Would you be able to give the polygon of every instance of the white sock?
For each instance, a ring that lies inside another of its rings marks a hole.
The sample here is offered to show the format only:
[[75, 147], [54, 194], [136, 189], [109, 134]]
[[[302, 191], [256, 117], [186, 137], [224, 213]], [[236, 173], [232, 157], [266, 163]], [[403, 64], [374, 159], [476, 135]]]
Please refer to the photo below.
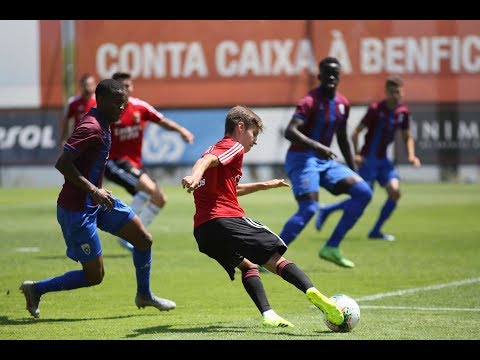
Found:
[[131, 204], [131, 208], [132, 208], [134, 212], [138, 214], [142, 208], [149, 199], [149, 197], [148, 193], [142, 191], [138, 191], [134, 196]]
[[160, 212], [160, 208], [157, 206], [151, 203], [147, 204], [149, 205], [144, 206], [139, 215], [140, 220], [142, 221], [146, 228], [149, 224], [150, 224], [155, 216]]
[[268, 310], [262, 313], [262, 316], [265, 317], [273, 317], [278, 316], [274, 310], [273, 309], [269, 309], [271, 310]]

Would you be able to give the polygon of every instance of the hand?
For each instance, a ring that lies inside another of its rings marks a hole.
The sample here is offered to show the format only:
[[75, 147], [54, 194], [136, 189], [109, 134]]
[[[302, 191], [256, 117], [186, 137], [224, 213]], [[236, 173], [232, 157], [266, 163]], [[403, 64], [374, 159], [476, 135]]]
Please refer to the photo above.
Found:
[[410, 159], [408, 159], [411, 164], [416, 168], [417, 168], [421, 167], [421, 163], [418, 157], [414, 156], [410, 157], [408, 158]]
[[183, 188], [186, 188], [188, 193], [190, 193], [195, 190], [199, 183], [192, 175], [187, 175], [189, 176], [185, 176], [182, 180], [182, 184]]
[[289, 185], [284, 179], [273, 179], [265, 182], [268, 188], [288, 187], [290, 187], [290, 183]]
[[113, 208], [113, 204], [114, 206], [115, 199], [112, 195], [112, 191], [102, 188], [98, 188], [91, 196], [97, 203], [98, 204], [102, 206], [106, 206], [110, 212]]
[[188, 143], [193, 143], [194, 137], [194, 136], [191, 132], [184, 128], [182, 128], [180, 134], [183, 140]]
[[336, 158], [337, 156], [330, 148], [322, 145], [322, 147], [318, 148], [317, 149], [317, 156], [323, 159], [330, 160], [332, 160]]
[[364, 163], [364, 159], [363, 156], [359, 154], [355, 154], [354, 157], [354, 162], [358, 165], [356, 166], [360, 166]]

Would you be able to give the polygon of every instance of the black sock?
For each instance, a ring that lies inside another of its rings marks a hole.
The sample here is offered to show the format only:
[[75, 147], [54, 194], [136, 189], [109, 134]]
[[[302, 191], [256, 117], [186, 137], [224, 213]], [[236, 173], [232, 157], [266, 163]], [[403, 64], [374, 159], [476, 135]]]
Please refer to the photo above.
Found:
[[313, 284], [308, 276], [299, 268], [292, 262], [288, 260], [285, 260], [277, 266], [277, 274], [283, 278], [283, 279], [292, 284], [300, 290], [305, 293], [307, 289], [313, 287]]
[[242, 272], [242, 282], [245, 289], [261, 313], [271, 309], [266, 294], [263, 284], [260, 277], [258, 269], [249, 269], [248, 271]]

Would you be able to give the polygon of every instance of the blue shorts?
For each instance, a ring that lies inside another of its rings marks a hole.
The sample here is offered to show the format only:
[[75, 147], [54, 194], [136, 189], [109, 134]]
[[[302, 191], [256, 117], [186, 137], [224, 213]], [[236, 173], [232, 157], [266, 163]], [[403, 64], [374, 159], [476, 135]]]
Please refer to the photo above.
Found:
[[395, 169], [392, 161], [387, 158], [379, 159], [375, 157], [366, 157], [363, 164], [359, 167], [358, 172], [361, 177], [367, 182], [372, 189], [375, 181], [377, 181], [383, 188], [391, 179], [395, 178], [400, 179], [399, 175]]
[[292, 184], [292, 189], [295, 197], [308, 193], [318, 192], [319, 186], [325, 188], [331, 193], [335, 184], [344, 179], [351, 176], [359, 176], [346, 165], [333, 160], [323, 160], [311, 154], [307, 153], [288, 151], [286, 156], [285, 169]]
[[135, 215], [132, 209], [119, 199], [115, 199], [113, 208], [110, 212], [106, 207], [98, 206], [95, 207], [87, 205], [84, 211], [70, 211], [57, 206], [57, 220], [61, 227], [67, 249], [65, 254], [73, 260], [84, 263], [97, 257], [102, 253], [102, 249], [99, 238], [97, 228], [109, 233], [116, 235]]

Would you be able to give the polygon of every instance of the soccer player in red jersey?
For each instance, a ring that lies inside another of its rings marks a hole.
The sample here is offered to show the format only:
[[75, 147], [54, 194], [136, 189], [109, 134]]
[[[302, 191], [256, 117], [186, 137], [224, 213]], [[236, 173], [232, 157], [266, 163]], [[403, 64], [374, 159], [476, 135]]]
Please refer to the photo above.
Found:
[[263, 319], [262, 327], [290, 327], [294, 325], [281, 317], [270, 307], [257, 265], [261, 265], [271, 272], [278, 275], [305, 293], [308, 299], [323, 312], [329, 321], [336, 324], [341, 324], [344, 318], [343, 313], [331, 300], [316, 289], [307, 275], [292, 262], [283, 257], [287, 247], [283, 240], [266, 226], [246, 216], [238, 201], [238, 196], [246, 195], [257, 191], [290, 186], [282, 179], [275, 179], [263, 182], [240, 184], [244, 154], [248, 152], [257, 142], [258, 135], [263, 129], [263, 123], [259, 116], [246, 106], [236, 106], [230, 109], [226, 117], [224, 137], [205, 151], [201, 158], [196, 161], [190, 174], [182, 178], [182, 185], [189, 193], [193, 193], [196, 211], [194, 215], [194, 235], [197, 242], [199, 251], [216, 260], [224, 268], [233, 282], [236, 268], [240, 269], [243, 286], [262, 315]]
[[[105, 171], [105, 175], [107, 179], [124, 187], [133, 197], [131, 207], [139, 216], [144, 225], [148, 226], [168, 201], [166, 195], [151, 176], [145, 170], [142, 163], [142, 149], [144, 130], [149, 121], [167, 130], [178, 132], [186, 143], [193, 143], [194, 135], [188, 130], [165, 116], [145, 101], [131, 96], [133, 89], [131, 74], [123, 72], [117, 72], [111, 77], [125, 85], [128, 93], [128, 103], [120, 119], [111, 125], [112, 133], [112, 145]], [[128, 249], [132, 250], [132, 244], [119, 237], [120, 244]]]
[[[96, 106], [95, 91], [97, 83], [96, 78], [91, 73], [86, 73], [81, 76], [79, 84], [81, 91], [80, 95], [73, 96], [69, 98], [61, 125], [60, 136], [60, 144], [62, 148], [66, 140], [71, 133], [69, 130], [75, 128], [83, 117], [91, 108]], [[73, 121], [73, 128], [72, 125], [72, 119]]]
[[26, 298], [26, 308], [33, 317], [38, 318], [40, 314], [39, 304], [42, 295], [51, 292], [94, 286], [101, 283], [105, 274], [103, 262], [102, 248], [97, 228], [101, 230], [126, 239], [134, 245], [133, 260], [136, 271], [137, 291], [135, 302], [138, 308], [152, 306], [162, 311], [174, 309], [177, 305], [172, 301], [156, 297], [150, 290], [150, 278], [152, 237], [133, 210], [101, 185], [111, 142], [110, 124], [116, 121], [124, 110], [127, 99], [127, 92], [122, 84], [112, 79], [99, 81], [96, 91], [97, 105], [89, 111], [75, 129], [65, 144], [55, 166], [64, 175], [65, 181], [57, 201], [57, 219], [61, 227], [67, 249], [65, 254], [74, 261], [81, 263], [83, 269], [67, 272], [62, 275], [36, 281], [28, 280], [21, 283], [20, 288]]

